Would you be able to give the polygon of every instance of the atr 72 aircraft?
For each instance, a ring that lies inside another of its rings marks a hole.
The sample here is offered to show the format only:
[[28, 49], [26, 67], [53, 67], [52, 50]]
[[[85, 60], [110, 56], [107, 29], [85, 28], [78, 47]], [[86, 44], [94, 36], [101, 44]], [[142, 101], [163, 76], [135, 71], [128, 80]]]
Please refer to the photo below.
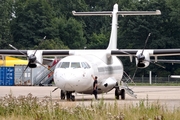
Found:
[[[113, 11], [88, 12], [78, 12], [72, 11], [73, 15], [77, 16], [92, 15], [105, 15], [112, 16], [112, 25], [110, 38], [109, 43], [107, 49], [77, 50], [19, 50], [11, 45], [10, 46], [16, 50], [0, 50], [0, 55], [7, 56], [5, 55], [12, 56], [24, 56], [24, 55], [28, 58], [29, 62], [27, 66], [33, 68], [40, 64], [42, 65], [44, 55], [45, 56], [65, 56], [56, 66], [53, 77], [54, 77], [54, 81], [56, 86], [61, 89], [61, 99], [75, 100], [74, 92], [79, 93], [88, 94], [92, 94], [93, 88], [93, 79], [91, 75], [98, 76], [98, 94], [105, 93], [110, 91], [115, 88], [115, 98], [118, 99], [121, 95], [121, 99], [125, 99], [125, 92], [128, 92], [129, 89], [125, 87], [119, 85], [123, 75], [123, 65], [120, 59], [117, 58], [117, 56], [129, 56], [130, 58], [134, 56], [136, 60], [136, 66], [140, 68], [144, 68], [148, 66], [150, 62], [150, 56], [154, 56], [157, 61], [157, 56], [161, 56], [180, 55], [180, 49], [159, 49], [155, 50], [147, 49], [117, 49], [117, 37], [118, 19], [118, 15], [126, 16], [127, 15], [159, 15], [162, 13], [158, 10], [154, 11], [118, 11], [118, 4], [114, 4]], [[131, 93], [133, 94], [133, 90]]]

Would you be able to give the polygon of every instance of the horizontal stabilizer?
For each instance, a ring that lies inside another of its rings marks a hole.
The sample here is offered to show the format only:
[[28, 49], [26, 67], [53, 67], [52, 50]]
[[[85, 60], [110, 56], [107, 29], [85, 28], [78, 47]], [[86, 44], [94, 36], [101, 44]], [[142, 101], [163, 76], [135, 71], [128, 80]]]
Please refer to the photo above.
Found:
[[112, 15], [112, 11], [107, 11], [93, 12], [80, 12], [72, 11], [72, 14], [75, 16], [89, 16], [87, 15], [91, 16], [95, 15], [94, 16], [107, 15]]
[[[121, 16], [130, 15], [160, 15], [161, 13], [161, 11], [159, 10], [155, 10], [157, 11], [119, 11], [118, 10], [117, 15], [123, 15]], [[113, 11], [107, 11], [93, 12], [80, 12], [72, 11], [72, 14], [75, 16], [94, 16], [109, 15], [113, 15]]]
[[161, 11], [159, 10], [155, 10], [157, 11], [118, 11], [117, 14], [120, 15], [124, 16], [127, 15], [161, 15]]

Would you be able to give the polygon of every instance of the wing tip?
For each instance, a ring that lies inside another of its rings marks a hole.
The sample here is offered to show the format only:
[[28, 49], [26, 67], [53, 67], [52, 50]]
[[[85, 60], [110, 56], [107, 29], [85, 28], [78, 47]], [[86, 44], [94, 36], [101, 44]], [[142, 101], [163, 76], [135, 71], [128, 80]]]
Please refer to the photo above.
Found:
[[161, 15], [161, 11], [160, 10], [156, 10], [156, 14], [159, 15]]
[[75, 15], [76, 13], [76, 11], [72, 11], [72, 14]]

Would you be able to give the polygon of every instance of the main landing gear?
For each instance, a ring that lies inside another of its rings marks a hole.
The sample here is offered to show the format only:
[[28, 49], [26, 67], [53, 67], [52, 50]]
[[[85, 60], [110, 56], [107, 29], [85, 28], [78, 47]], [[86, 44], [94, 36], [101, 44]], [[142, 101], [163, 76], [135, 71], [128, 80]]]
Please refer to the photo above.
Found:
[[65, 98], [69, 101], [75, 101], [75, 96], [71, 94], [74, 92], [69, 91], [65, 91], [61, 90], [60, 92], [60, 96], [61, 100], [65, 100]]
[[128, 87], [126, 83], [122, 83], [124, 84], [122, 85], [120, 90], [119, 86], [117, 82], [115, 88], [114, 86], [115, 90], [115, 98], [118, 99], [119, 99], [120, 94], [121, 95], [121, 99], [124, 100], [125, 100], [125, 93], [126, 93], [132, 97], [137, 98], [137, 94], [136, 96], [133, 91]]
[[125, 90], [123, 89], [120, 90], [118, 84], [119, 83], [116, 83], [115, 90], [115, 98], [119, 100], [119, 96], [121, 95], [121, 99], [124, 100], [125, 100]]

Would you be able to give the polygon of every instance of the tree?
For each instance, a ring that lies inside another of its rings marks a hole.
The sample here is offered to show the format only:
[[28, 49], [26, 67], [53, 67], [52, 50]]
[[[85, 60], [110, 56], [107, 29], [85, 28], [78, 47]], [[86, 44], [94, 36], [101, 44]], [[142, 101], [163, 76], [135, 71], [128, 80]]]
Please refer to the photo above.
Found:
[[8, 48], [8, 44], [12, 41], [12, 36], [10, 32], [10, 25], [13, 13], [13, 0], [1, 0], [0, 3], [0, 14], [1, 12], [0, 17], [0, 45], [1, 49], [6, 48]]
[[91, 41], [88, 45], [87, 48], [90, 49], [90, 48], [95, 49], [106, 49], [108, 45], [109, 39], [106, 38], [108, 37], [104, 34], [103, 33], [99, 34], [93, 33], [90, 39], [91, 39]]
[[47, 39], [52, 39], [53, 37], [53, 31], [51, 26], [53, 17], [53, 12], [50, 6], [46, 1], [47, 0], [17, 0], [15, 4], [15, 17], [12, 22], [12, 26], [11, 29], [14, 39], [14, 44], [19, 48], [31, 48], [39, 43], [40, 40], [45, 36], [47, 36]]
[[65, 45], [67, 45], [69, 48], [74, 49], [80, 49], [84, 48], [84, 47], [86, 44], [86, 39], [84, 37], [83, 29], [82, 24], [79, 23], [79, 22], [72, 18], [69, 18], [66, 23], [62, 26], [61, 30], [62, 30], [60, 35], [61, 37], [61, 39]]

